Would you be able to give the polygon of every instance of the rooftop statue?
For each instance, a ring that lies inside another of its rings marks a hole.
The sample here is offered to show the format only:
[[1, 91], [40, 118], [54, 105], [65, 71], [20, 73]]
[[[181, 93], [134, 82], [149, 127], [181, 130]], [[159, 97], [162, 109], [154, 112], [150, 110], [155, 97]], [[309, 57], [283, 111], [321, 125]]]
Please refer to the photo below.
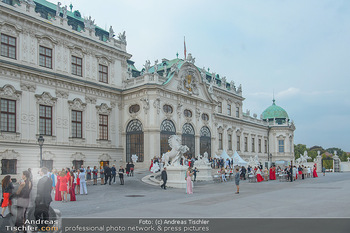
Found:
[[64, 19], [68, 18], [67, 17], [67, 4], [66, 6], [62, 8], [63, 16]]
[[95, 25], [94, 21], [96, 20], [92, 20], [90, 15], [89, 18], [85, 18], [84, 21], [85, 28], [90, 29], [88, 30], [93, 30], [95, 29]]
[[119, 33], [118, 38], [123, 44], [126, 44], [126, 32], [124, 31], [123, 33]]
[[112, 27], [113, 26], [110, 26], [109, 31], [109, 40], [111, 40], [114, 36], [114, 31]]
[[146, 74], [149, 73], [150, 65], [150, 61], [148, 60], [146, 60], [146, 62], [144, 66], [145, 70], [144, 74], [145, 72]]
[[187, 152], [190, 149], [185, 145], [181, 145], [181, 140], [179, 136], [177, 135], [170, 135], [168, 142], [171, 149], [172, 147], [172, 150], [163, 154], [162, 158], [162, 162], [163, 160], [166, 167], [170, 161], [171, 162], [171, 166], [180, 166], [179, 159], [184, 156], [182, 155]]
[[61, 2], [59, 2], [57, 3], [56, 16], [59, 16], [60, 14], [60, 9], [61, 11], [60, 5], [61, 7]]
[[157, 73], [158, 69], [158, 60], [156, 60], [154, 66], [154, 73]]

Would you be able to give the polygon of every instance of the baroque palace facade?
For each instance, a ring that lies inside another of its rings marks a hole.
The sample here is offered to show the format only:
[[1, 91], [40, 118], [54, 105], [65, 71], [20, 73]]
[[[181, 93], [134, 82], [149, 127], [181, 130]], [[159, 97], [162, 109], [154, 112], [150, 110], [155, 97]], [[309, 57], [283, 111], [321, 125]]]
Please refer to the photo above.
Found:
[[139, 157], [136, 167], [148, 167], [151, 159], [171, 149], [168, 144], [168, 136], [176, 134], [182, 136], [182, 142], [190, 148], [189, 156], [197, 156], [206, 152], [211, 156], [215, 154], [220, 155], [224, 149], [231, 156], [236, 149], [243, 159], [258, 155], [262, 163], [266, 161], [291, 161], [294, 157], [294, 133], [295, 127], [284, 110], [274, 103], [258, 118], [242, 111], [244, 99], [241, 84], [237, 88], [234, 82], [227, 83], [226, 78], [194, 65], [195, 59], [189, 54], [187, 58], [157, 61], [152, 65], [147, 60], [142, 70], [136, 69], [130, 55], [126, 50], [126, 40], [125, 31], [115, 38], [112, 26], [108, 32], [96, 26], [91, 18], [82, 18], [79, 11], [68, 11], [67, 6], [63, 7], [41, 0], [32, 1], [16, 0], [1, 0], [0, 5], [0, 34], [1, 38], [0, 79], [1, 120], [0, 143], [1, 175], [18, 174], [30, 167], [40, 167], [40, 152], [38, 142], [39, 135], [43, 135], [44, 141], [42, 156], [44, 166], [57, 169], [79, 165], [92, 166], [107, 163], [120, 165], [132, 160], [130, 155], [135, 154]]

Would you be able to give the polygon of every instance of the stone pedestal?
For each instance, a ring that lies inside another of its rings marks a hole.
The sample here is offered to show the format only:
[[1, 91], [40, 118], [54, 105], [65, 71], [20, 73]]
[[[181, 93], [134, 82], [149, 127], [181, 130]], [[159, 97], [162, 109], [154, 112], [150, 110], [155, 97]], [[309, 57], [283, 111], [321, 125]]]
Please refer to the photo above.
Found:
[[196, 180], [201, 181], [209, 181], [213, 180], [212, 173], [212, 168], [209, 166], [204, 166], [206, 167], [202, 166], [204, 167], [197, 167], [197, 168], [199, 172], [197, 172]]
[[168, 177], [167, 183], [166, 185], [170, 187], [177, 188], [186, 188], [186, 179], [185, 181], [186, 172], [188, 168], [188, 166], [167, 166], [167, 179]]

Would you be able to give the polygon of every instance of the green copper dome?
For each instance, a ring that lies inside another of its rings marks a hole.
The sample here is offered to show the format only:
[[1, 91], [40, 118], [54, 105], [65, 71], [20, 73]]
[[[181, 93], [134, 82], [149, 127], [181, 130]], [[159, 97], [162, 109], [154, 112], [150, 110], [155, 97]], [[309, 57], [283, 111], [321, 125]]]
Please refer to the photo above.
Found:
[[281, 107], [280, 107], [275, 104], [275, 100], [273, 98], [273, 104], [265, 110], [262, 114], [262, 116], [263, 120], [267, 120], [267, 119], [271, 120], [276, 119], [282, 119], [284, 120], [289, 119], [287, 112]]

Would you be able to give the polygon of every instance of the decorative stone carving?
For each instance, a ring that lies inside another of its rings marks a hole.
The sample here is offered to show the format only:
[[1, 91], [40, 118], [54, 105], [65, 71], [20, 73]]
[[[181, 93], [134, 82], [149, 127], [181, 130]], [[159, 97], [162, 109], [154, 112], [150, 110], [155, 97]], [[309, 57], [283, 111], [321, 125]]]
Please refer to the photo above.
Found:
[[178, 101], [177, 106], [177, 113], [179, 118], [181, 118], [182, 114], [182, 110], [183, 104], [181, 101]]
[[14, 25], [7, 23], [1, 23], [0, 21], [0, 31], [6, 34], [11, 36], [18, 37], [20, 32], [23, 30], [16, 25]]
[[189, 53], [186, 60], [191, 63], [194, 64], [195, 62], [195, 58], [191, 56], [193, 55], [190, 53]]
[[156, 60], [154, 66], [154, 73], [156, 74], [158, 70], [158, 60]]
[[78, 98], [76, 98], [72, 101], [69, 100], [68, 103], [70, 107], [71, 111], [72, 110], [84, 111], [86, 107], [87, 104], [82, 102], [82, 100]]
[[62, 98], [67, 99], [69, 95], [68, 91], [60, 90], [56, 90], [56, 95], [58, 98]]
[[148, 60], [146, 60], [146, 62], [144, 66], [144, 70], [145, 68], [144, 72], [145, 74], [149, 73], [150, 65], [150, 61]]
[[119, 33], [118, 38], [121, 42], [121, 43], [126, 45], [127, 44], [126, 37], [126, 32], [124, 31], [123, 33]]
[[92, 96], [85, 96], [85, 99], [87, 103], [96, 104], [97, 98]]
[[104, 153], [102, 154], [98, 157], [99, 162], [100, 161], [111, 161], [112, 160], [111, 156], [107, 153]]
[[204, 66], [200, 71], [201, 71], [201, 77], [203, 81], [208, 82], [207, 78], [206, 77], [206, 71]]
[[97, 112], [99, 114], [101, 114], [110, 115], [110, 114], [112, 110], [112, 108], [109, 108], [107, 104], [103, 103], [99, 106], [96, 106]]
[[56, 97], [52, 97], [50, 93], [46, 92], [42, 92], [44, 93], [40, 95], [38, 94], [35, 95], [38, 104], [48, 105], [52, 106], [56, 104], [57, 99]]
[[114, 36], [114, 31], [112, 27], [113, 26], [110, 26], [109, 31], [109, 40], [111, 40]]
[[57, 18], [60, 14], [60, 9], [61, 11], [60, 5], [61, 7], [61, 2], [59, 2], [57, 3], [56, 14]]
[[139, 100], [143, 102], [143, 108], [145, 112], [145, 114], [147, 114], [150, 107], [149, 100], [147, 97], [143, 98], [142, 98]]
[[158, 99], [155, 99], [153, 104], [154, 108], [158, 109], [157, 110], [157, 114], [161, 113], [160, 112], [160, 98], [156, 98]]
[[66, 7], [62, 7], [63, 17], [63, 19], [67, 19], [67, 5], [64, 6]]
[[20, 84], [21, 90], [25, 91], [34, 92], [35, 92], [36, 88], [36, 85], [32, 83], [27, 83], [21, 82]]
[[234, 92], [236, 92], [236, 87], [234, 81], [231, 81], [230, 84], [230, 89]]
[[199, 120], [201, 115], [201, 111], [199, 107], [197, 107], [196, 110], [196, 116], [197, 120]]
[[77, 152], [71, 155], [71, 159], [72, 161], [77, 160], [83, 160], [83, 162], [86, 158], [86, 157], [83, 153], [79, 152]]
[[45, 47], [52, 48], [54, 48], [54, 44], [58, 44], [57, 40], [56, 40], [49, 36], [45, 35], [37, 35], [36, 33], [35, 37], [37, 38], [39, 44]]
[[17, 91], [12, 85], [6, 84], [8, 85], [3, 86], [5, 87], [0, 88], [0, 98], [6, 98], [19, 100], [22, 93], [21, 91]]
[[44, 151], [43, 154], [43, 160], [54, 160], [55, 156], [56, 158], [55, 154], [54, 154], [50, 151]]
[[188, 94], [190, 95], [194, 94], [195, 95], [199, 95], [198, 82], [194, 71], [190, 69], [189, 69], [184, 72], [184, 73], [180, 78], [177, 88], [180, 90], [184, 91]]
[[177, 75], [179, 72], [178, 63], [180, 62], [178, 61], [172, 65], [170, 69], [170, 73], [174, 73], [174, 71]]
[[226, 78], [224, 75], [223, 78], [221, 80], [221, 87], [225, 89], [226, 89]]
[[88, 16], [90, 17], [84, 19], [84, 24], [85, 28], [91, 31], [95, 30], [96, 25], [95, 24], [94, 20], [91, 19], [91, 16]]
[[17, 159], [21, 156], [20, 155], [19, 153], [14, 151], [15, 150], [10, 150], [8, 149], [3, 152], [0, 152], [0, 155], [1, 159]]

